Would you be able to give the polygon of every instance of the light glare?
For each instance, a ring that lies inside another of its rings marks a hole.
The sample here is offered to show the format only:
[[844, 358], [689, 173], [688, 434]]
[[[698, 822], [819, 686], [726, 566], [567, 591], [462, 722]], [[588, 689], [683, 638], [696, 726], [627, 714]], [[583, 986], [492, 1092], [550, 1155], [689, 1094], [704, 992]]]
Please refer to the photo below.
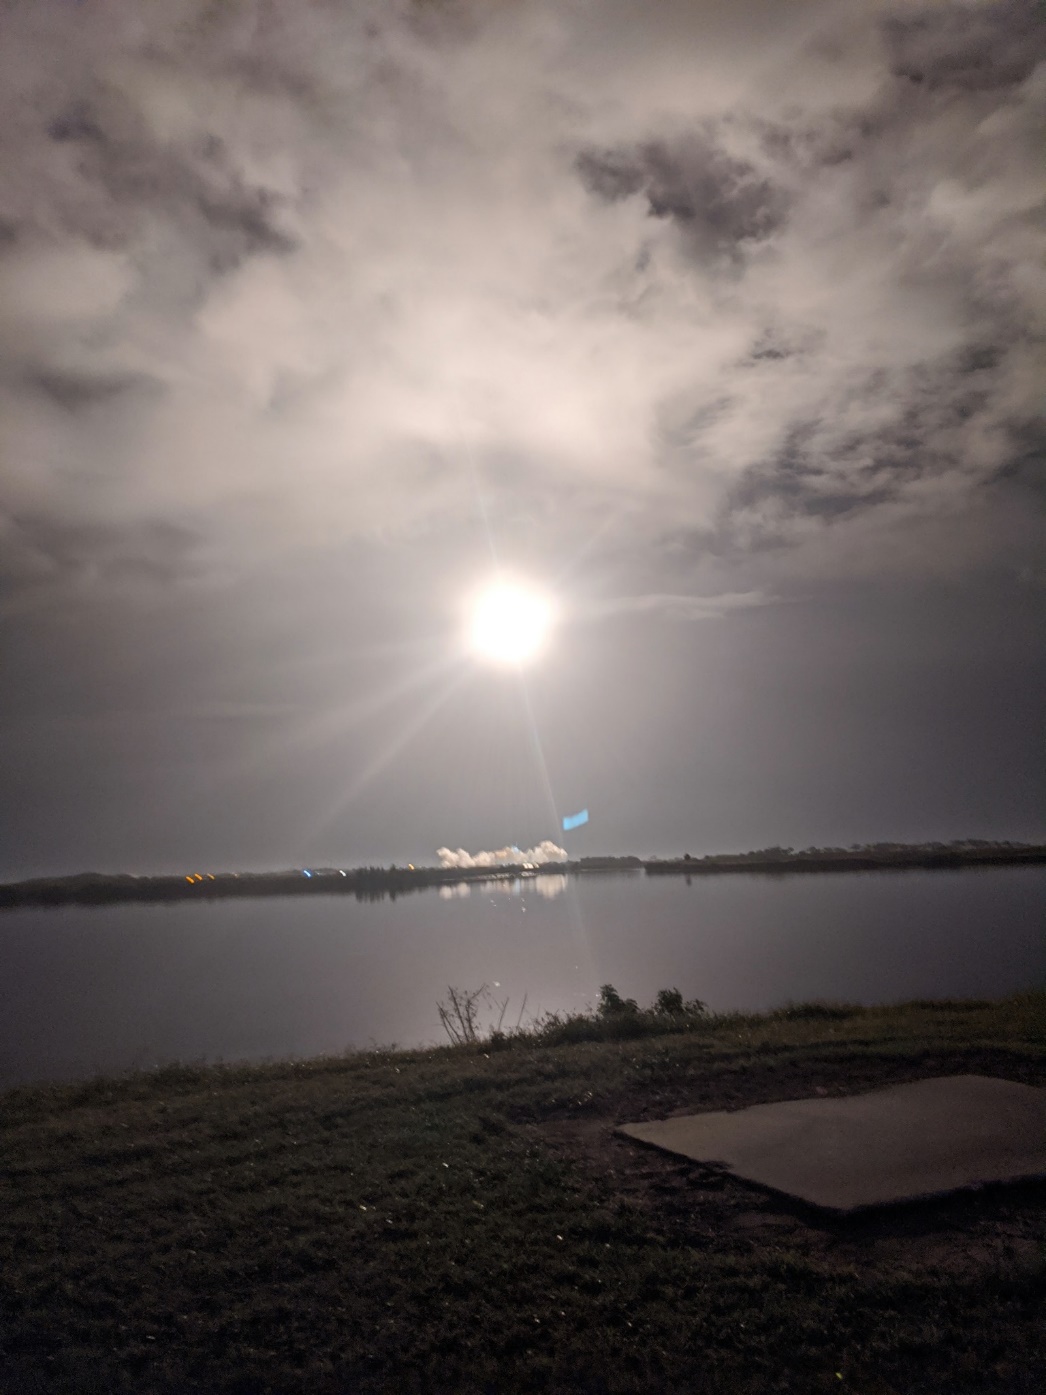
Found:
[[496, 664], [518, 666], [527, 662], [539, 652], [546, 640], [553, 610], [548, 600], [537, 592], [514, 583], [498, 582], [482, 593], [475, 602], [470, 625], [470, 646], [476, 655]]

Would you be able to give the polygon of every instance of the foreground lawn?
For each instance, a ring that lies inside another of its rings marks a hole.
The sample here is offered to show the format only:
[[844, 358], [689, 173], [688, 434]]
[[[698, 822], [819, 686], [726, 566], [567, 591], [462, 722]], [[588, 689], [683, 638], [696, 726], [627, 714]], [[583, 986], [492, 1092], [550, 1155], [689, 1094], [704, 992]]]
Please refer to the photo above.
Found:
[[1036, 1182], [846, 1219], [828, 1217], [614, 1137], [615, 1124], [687, 1108], [729, 1107], [971, 1070], [1046, 1085], [1046, 993], [985, 1004], [944, 1004], [709, 1019], [679, 1031], [626, 1040], [380, 1053], [251, 1067], [179, 1068], [78, 1085], [17, 1090], [0, 1097], [0, 1392], [259, 1395], [263, 1392], [819, 1392], [1036, 1392], [1046, 1388], [1046, 1185]]

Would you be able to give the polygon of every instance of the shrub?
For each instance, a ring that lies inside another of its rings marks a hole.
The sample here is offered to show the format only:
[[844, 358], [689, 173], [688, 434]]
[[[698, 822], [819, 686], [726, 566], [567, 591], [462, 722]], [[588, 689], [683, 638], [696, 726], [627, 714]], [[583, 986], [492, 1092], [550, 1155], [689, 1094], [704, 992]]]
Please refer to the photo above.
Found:
[[613, 985], [608, 983], [601, 986], [600, 991], [600, 1001], [596, 1013], [602, 1018], [607, 1018], [622, 1014], [635, 1014], [639, 1011], [637, 1002], [633, 999], [622, 999]]
[[681, 992], [677, 988], [659, 990], [656, 997], [654, 1011], [664, 1015], [678, 1015], [684, 1013], [684, 1004]]
[[489, 1000], [489, 988], [484, 983], [479, 989], [470, 991], [448, 987], [448, 1002], [438, 1002], [437, 1008], [443, 1028], [454, 1045], [475, 1044], [480, 1040], [478, 1020], [479, 1005]]
[[[595, 1010], [579, 1013], [547, 1012], [524, 1026], [522, 1021], [526, 997], [515, 1027], [502, 1030], [508, 1000], [499, 1004], [492, 1000], [486, 985], [477, 990], [448, 989], [448, 1001], [437, 1004], [441, 1021], [452, 1044], [465, 1046], [483, 1045], [490, 1050], [506, 1050], [518, 1045], [558, 1045], [594, 1041], [626, 1040], [649, 1035], [688, 1031], [697, 1019], [706, 1016], [706, 1004], [697, 999], [684, 1001], [678, 988], [659, 990], [654, 1006], [642, 1010], [634, 999], [623, 999], [611, 983], [601, 986], [599, 1002]], [[480, 1025], [480, 1005], [500, 1010], [497, 1020], [486, 1032]]]

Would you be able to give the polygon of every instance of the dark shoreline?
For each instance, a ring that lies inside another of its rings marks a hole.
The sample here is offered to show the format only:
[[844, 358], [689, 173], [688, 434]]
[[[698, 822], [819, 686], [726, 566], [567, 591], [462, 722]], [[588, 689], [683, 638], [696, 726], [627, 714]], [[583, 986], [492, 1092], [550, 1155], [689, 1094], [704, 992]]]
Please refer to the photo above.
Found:
[[1038, 865], [1046, 862], [1046, 845], [1013, 845], [964, 849], [911, 847], [890, 853], [856, 852], [825, 856], [803, 853], [772, 859], [760, 859], [752, 854], [691, 859], [656, 860], [642, 864], [648, 874], [671, 874], [704, 875], [722, 873], [796, 874], [801, 873], [915, 870], [943, 870], [982, 866]]
[[378, 900], [440, 886], [531, 878], [541, 875], [644, 872], [648, 875], [704, 876], [727, 873], [774, 875], [905, 870], [945, 870], [989, 866], [1038, 865], [1046, 863], [1046, 845], [986, 844], [884, 845], [856, 849], [764, 850], [759, 852], [648, 860], [632, 857], [591, 857], [539, 866], [509, 865], [482, 868], [396, 867], [297, 869], [275, 872], [142, 876], [94, 873], [0, 884], [0, 909], [70, 905], [101, 905], [128, 902], [149, 903], [265, 896], [352, 895], [358, 900]]

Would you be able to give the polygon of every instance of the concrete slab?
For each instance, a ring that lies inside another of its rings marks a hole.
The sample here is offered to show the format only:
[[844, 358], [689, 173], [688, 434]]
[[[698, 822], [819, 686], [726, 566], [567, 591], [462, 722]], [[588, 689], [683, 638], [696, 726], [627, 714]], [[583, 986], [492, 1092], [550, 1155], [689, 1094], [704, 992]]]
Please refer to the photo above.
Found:
[[719, 1111], [620, 1126], [619, 1133], [697, 1161], [725, 1166], [740, 1177], [819, 1206], [840, 1211], [938, 1195], [965, 1187], [1046, 1176], [1046, 1089], [978, 1075], [962, 1075], [918, 1081], [851, 1096], [807, 1099], [759, 1105], [732, 1112]]

